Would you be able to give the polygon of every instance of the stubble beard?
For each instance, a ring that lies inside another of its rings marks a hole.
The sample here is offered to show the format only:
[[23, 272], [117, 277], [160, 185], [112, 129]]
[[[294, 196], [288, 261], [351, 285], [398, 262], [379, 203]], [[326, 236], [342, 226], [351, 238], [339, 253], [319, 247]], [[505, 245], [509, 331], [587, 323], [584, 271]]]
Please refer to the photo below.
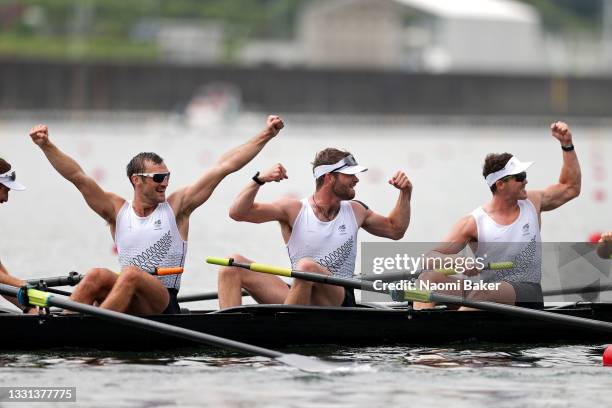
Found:
[[336, 196], [341, 200], [350, 200], [354, 198], [355, 196], [355, 190], [352, 188], [346, 185], [341, 185], [340, 186], [338, 182], [336, 182], [333, 187], [333, 191]]

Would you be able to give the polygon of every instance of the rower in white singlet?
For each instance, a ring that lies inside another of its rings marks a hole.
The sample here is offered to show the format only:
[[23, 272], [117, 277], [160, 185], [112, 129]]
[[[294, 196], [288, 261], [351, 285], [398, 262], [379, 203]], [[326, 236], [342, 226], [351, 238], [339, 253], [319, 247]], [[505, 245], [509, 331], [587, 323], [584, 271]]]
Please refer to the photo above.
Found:
[[[527, 169], [532, 163], [523, 163], [509, 153], [487, 155], [483, 168], [483, 176], [492, 193], [490, 201], [464, 217], [455, 225], [436, 251], [443, 255], [457, 254], [469, 244], [475, 251], [475, 256], [490, 262], [514, 262], [514, 268], [502, 271], [482, 271], [472, 270], [464, 272], [471, 281], [499, 283], [497, 290], [483, 289], [466, 290], [465, 279], [431, 271], [422, 273], [419, 278], [423, 285], [453, 283], [460, 282], [463, 287], [457, 288], [453, 285], [447, 285], [448, 289], [439, 292], [457, 296], [465, 296], [471, 299], [491, 301], [522, 306], [541, 308], [543, 304], [541, 286], [541, 249], [540, 240], [541, 212], [553, 210], [578, 196], [581, 188], [581, 171], [572, 141], [572, 135], [567, 125], [561, 121], [551, 124], [551, 134], [561, 143], [563, 162], [558, 182], [543, 190], [526, 191]], [[415, 303], [414, 308], [429, 308], [433, 304]]]
[[128, 201], [112, 193], [103, 191], [93, 178], [86, 175], [76, 161], [58, 149], [49, 139], [47, 126], [41, 125], [35, 126], [30, 132], [31, 138], [41, 149], [55, 169], [65, 178], [77, 187], [90, 207], [108, 223], [119, 253], [121, 272], [117, 274], [107, 268], [96, 268], [88, 272], [71, 296], [72, 300], [88, 304], [97, 304], [104, 308], [117, 311], [144, 315], [179, 312], [176, 296], [180, 283], [180, 276], [157, 277], [152, 275], [156, 267], [183, 267], [185, 258], [190, 217], [193, 211], [207, 201], [218, 184], [228, 175], [239, 170], [256, 156], [270, 139], [276, 136], [284, 125], [279, 116], [268, 116], [265, 129], [246, 143], [234, 148], [223, 154], [215, 165], [203, 173], [194, 184], [181, 188], [166, 198], [166, 191], [170, 178], [170, 171], [160, 156], [150, 152], [137, 154], [128, 164], [126, 170], [127, 176], [134, 189], [133, 201]]
[[[261, 174], [257, 173], [235, 200], [230, 210], [230, 215], [234, 220], [258, 223], [273, 221], [279, 222], [292, 266], [296, 270], [346, 277], [353, 277], [357, 247], [357, 231], [361, 227], [372, 234], [397, 240], [403, 237], [409, 223], [412, 186], [406, 175], [399, 170], [388, 182], [400, 191], [395, 207], [387, 217], [375, 213], [362, 203], [355, 200], [355, 186], [359, 180], [356, 175], [368, 169], [359, 165], [350, 153], [331, 148], [318, 152], [313, 163], [313, 174], [316, 184], [316, 190], [310, 197], [299, 200], [292, 198], [283, 198], [271, 203], [255, 203], [255, 196], [263, 184], [288, 178], [285, 169], [280, 163]], [[354, 292], [337, 286], [314, 283], [298, 279], [289, 288], [279, 277], [255, 272], [235, 267], [222, 267], [219, 272], [219, 303], [221, 309], [241, 305], [241, 289], [245, 288], [258, 303], [293, 304], [329, 306], [355, 306]], [[239, 262], [253, 262], [239, 254], [230, 256]]]
[[[9, 198], [9, 191], [22, 191], [27, 188], [17, 181], [17, 177], [15, 169], [12, 168], [11, 164], [2, 158], [0, 158], [0, 204], [7, 202]], [[0, 284], [4, 284], [19, 287], [23, 286], [26, 282], [11, 275], [9, 273], [0, 260]], [[7, 300], [23, 310], [25, 312], [29, 311], [31, 307], [20, 305], [16, 298], [3, 296]]]

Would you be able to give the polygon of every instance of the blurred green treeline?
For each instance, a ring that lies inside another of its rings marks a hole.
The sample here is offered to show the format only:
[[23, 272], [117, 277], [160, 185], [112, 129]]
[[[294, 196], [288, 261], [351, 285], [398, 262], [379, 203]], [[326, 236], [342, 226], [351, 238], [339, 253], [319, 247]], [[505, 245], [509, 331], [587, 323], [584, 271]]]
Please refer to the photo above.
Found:
[[[221, 23], [223, 28], [223, 62], [231, 63], [240, 47], [251, 39], [258, 38], [290, 39], [294, 36], [296, 23], [301, 7], [313, 0], [0, 0], [0, 56], [6, 57], [67, 59], [131, 60], [156, 61], [160, 55], [159, 45], [153, 33], [154, 27], [164, 21], [202, 22]], [[601, 29], [602, 0], [523, 0], [535, 7], [540, 12], [544, 26], [549, 31], [583, 30], [595, 32]]]

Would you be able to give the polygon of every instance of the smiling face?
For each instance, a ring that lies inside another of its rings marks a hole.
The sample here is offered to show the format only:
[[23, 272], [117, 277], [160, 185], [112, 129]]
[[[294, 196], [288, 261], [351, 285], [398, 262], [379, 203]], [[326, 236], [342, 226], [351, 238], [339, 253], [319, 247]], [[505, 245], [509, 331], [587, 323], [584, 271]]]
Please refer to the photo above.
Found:
[[355, 187], [359, 180], [356, 175], [349, 175], [341, 173], [333, 173], [329, 175], [335, 179], [332, 186], [332, 190], [335, 195], [341, 200], [352, 200], [355, 196]]
[[[135, 195], [137, 195], [142, 202], [153, 204], [158, 204], [163, 202], [167, 199], [165, 193], [169, 183], [169, 176], [164, 178], [162, 182], [156, 182], [153, 177], [133, 175], [132, 174], [131, 179], [135, 189]], [[142, 173], [170, 173], [164, 162], [158, 164], [147, 160], [145, 163], [145, 171]]]

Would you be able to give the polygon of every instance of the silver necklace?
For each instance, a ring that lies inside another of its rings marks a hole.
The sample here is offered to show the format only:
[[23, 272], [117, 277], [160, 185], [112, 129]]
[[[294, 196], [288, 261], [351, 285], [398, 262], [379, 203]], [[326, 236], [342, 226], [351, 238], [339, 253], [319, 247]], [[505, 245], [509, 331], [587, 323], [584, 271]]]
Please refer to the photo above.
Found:
[[314, 194], [313, 193], [312, 199], [313, 197], [313, 202], [317, 210], [320, 214], [321, 216], [325, 218], [326, 221], [331, 221], [337, 214], [339, 210], [339, 206], [337, 209], [334, 209], [331, 215], [326, 214], [326, 213], [320, 205], [316, 202]]

